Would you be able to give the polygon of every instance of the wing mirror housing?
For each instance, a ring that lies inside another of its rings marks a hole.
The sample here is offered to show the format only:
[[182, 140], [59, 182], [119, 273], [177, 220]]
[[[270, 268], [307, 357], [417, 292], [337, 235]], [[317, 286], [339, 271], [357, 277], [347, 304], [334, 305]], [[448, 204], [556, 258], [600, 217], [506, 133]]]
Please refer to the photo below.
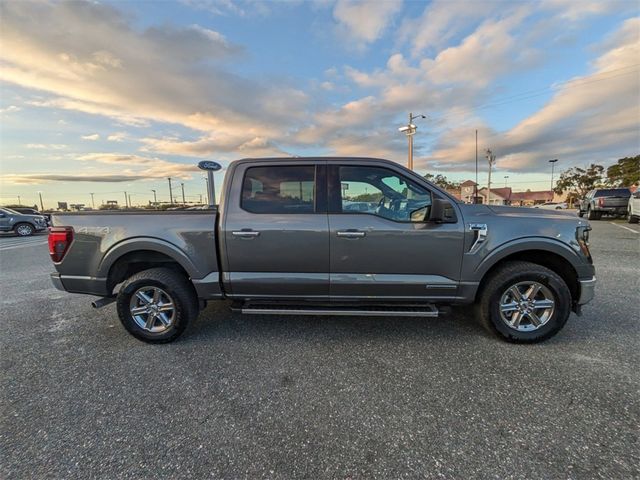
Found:
[[456, 223], [457, 221], [455, 210], [452, 204], [447, 200], [439, 198], [433, 198], [432, 204], [430, 209], [428, 221], [436, 223]]

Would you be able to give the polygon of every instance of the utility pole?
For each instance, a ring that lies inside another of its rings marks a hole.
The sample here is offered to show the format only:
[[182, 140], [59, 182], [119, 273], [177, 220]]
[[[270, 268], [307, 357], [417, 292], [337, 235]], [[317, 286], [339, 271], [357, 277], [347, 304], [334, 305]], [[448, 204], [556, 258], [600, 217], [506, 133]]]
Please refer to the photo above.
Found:
[[168, 177], [169, 188], [170, 198], [170, 203], [173, 204], [172, 190], [171, 177]]
[[125, 201], [125, 205], [128, 209], [129, 206], [128, 203], [128, 196], [126, 191], [124, 191]]
[[132, 207], [131, 196], [131, 194], [128, 195], [129, 207]]
[[44, 209], [42, 197], [42, 192], [40, 191], [38, 191], [39, 199], [40, 199], [41, 211], [44, 211]]
[[508, 174], [507, 176], [504, 176], [505, 183], [505, 187], [507, 187], [507, 179], [509, 178]]
[[405, 133], [408, 139], [408, 168], [412, 171], [414, 166], [413, 157], [413, 137], [417, 130], [417, 126], [412, 123], [414, 119], [419, 118], [426, 118], [426, 116], [421, 114], [417, 115], [413, 115], [410, 111], [408, 118], [408, 124], [404, 126], [399, 128], [399, 132]]
[[487, 149], [486, 157], [488, 161], [489, 164], [488, 183], [487, 204], [491, 205], [491, 177], [492, 167], [495, 163], [495, 159], [496, 157], [492, 152], [490, 149]]
[[554, 167], [556, 162], [558, 162], [558, 159], [551, 159], [553, 160], [548, 160], [549, 164], [550, 162], [552, 167], [551, 174], [551, 184], [550, 189], [553, 193], [553, 187], [554, 171]]
[[202, 194], [199, 194], [199, 203], [202, 204]]
[[92, 205], [92, 208], [95, 208], [94, 195], [94, 193], [90, 193]]
[[474, 199], [473, 203], [477, 205], [478, 193], [478, 132], [476, 128], [475, 133], [475, 176], [474, 195]]
[[18, 204], [21, 205], [21, 200], [20, 195], [17, 196], [18, 200]]
[[181, 182], [181, 187], [182, 195], [183, 205], [186, 205], [185, 195], [184, 190], [184, 183]]
[[158, 208], [157, 201], [156, 191], [155, 189], [151, 189], [152, 193], [153, 191], [154, 199], [154, 205], [157, 209]]

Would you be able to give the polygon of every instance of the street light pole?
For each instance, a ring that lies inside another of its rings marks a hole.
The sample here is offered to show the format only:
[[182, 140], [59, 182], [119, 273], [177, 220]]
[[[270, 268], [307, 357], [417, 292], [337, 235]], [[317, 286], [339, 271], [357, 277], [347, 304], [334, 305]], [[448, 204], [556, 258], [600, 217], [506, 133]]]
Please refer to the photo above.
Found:
[[508, 176], [504, 176], [505, 182], [505, 187], [507, 187], [507, 179], [510, 177]]
[[126, 191], [124, 191], [125, 201], [125, 207], [129, 208], [128, 199], [128, 195]]
[[38, 193], [40, 201], [41, 211], [44, 211], [44, 209], [42, 197], [42, 192], [40, 191], [38, 191]]
[[488, 183], [487, 204], [491, 205], [491, 177], [492, 167], [495, 162], [495, 156], [490, 149], [487, 149], [486, 157], [488, 161], [489, 164]]
[[154, 206], [157, 208], [158, 207], [157, 202], [156, 190], [155, 189], [151, 189], [152, 193], [153, 191], [154, 199]]
[[554, 167], [556, 162], [558, 162], [558, 159], [551, 159], [553, 160], [548, 160], [549, 164], [550, 162], [552, 167], [551, 174], [551, 185], [550, 189], [553, 193], [553, 187], [554, 171]]
[[187, 205], [186, 204], [184, 189], [184, 183], [181, 182], [182, 197], [183, 201], [183, 205]]
[[405, 133], [408, 139], [408, 168], [412, 171], [414, 166], [413, 157], [413, 137], [417, 130], [417, 126], [412, 123], [414, 119], [419, 118], [426, 118], [426, 116], [421, 114], [417, 115], [413, 115], [410, 111], [408, 118], [408, 124], [404, 126], [399, 128], [399, 131]]
[[92, 204], [92, 208], [95, 208], [94, 195], [94, 193], [90, 193]]
[[170, 203], [173, 204], [172, 190], [171, 177], [168, 177], [169, 188], [170, 198]]

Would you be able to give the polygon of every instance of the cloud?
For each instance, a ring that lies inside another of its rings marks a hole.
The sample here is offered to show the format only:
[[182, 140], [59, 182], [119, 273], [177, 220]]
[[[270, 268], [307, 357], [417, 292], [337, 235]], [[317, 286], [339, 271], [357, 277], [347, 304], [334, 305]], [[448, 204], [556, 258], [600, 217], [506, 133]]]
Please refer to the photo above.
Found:
[[[481, 133], [480, 138], [484, 138], [482, 149], [490, 146], [498, 158], [497, 166], [514, 171], [533, 172], [547, 170], [546, 160], [557, 157], [566, 166], [582, 163], [601, 162], [636, 153], [640, 147], [640, 134], [638, 127], [640, 92], [640, 77], [637, 65], [640, 54], [640, 43], [637, 33], [640, 28], [640, 18], [633, 18], [624, 22], [618, 30], [602, 43], [611, 47], [593, 62], [594, 70], [592, 74], [574, 78], [557, 88], [551, 99], [539, 110], [504, 133], [494, 132], [487, 129]], [[470, 168], [473, 155], [473, 139], [470, 131], [460, 128], [449, 131], [439, 139], [431, 159], [441, 163], [464, 165]]]
[[150, 121], [178, 124], [202, 132], [231, 133], [243, 130], [253, 137], [273, 137], [294, 123], [304, 114], [307, 97], [303, 92], [282, 82], [260, 82], [231, 73], [224, 65], [243, 57], [243, 48], [231, 43], [220, 33], [197, 25], [178, 27], [167, 25], [138, 30], [132, 25], [131, 19], [109, 5], [85, 2], [66, 3], [4, 2], [0, 6], [3, 23], [3, 47], [0, 51], [0, 78], [4, 81], [49, 94], [49, 98], [30, 103], [42, 107], [66, 109], [107, 116], [129, 125], [143, 125]]
[[128, 136], [127, 133], [123, 132], [117, 132], [108, 136], [107, 139], [108, 141], [117, 142], [123, 142], [126, 138], [127, 140]]
[[49, 144], [33, 143], [29, 143], [24, 146], [28, 149], [38, 149], [45, 150], [43, 149], [52, 150], [61, 150], [67, 148], [67, 145], [63, 144]]
[[402, 4], [401, 0], [389, 0], [372, 2], [360, 0], [338, 0], [335, 5], [333, 11], [334, 18], [338, 23], [338, 29], [340, 34], [355, 42], [357, 48], [361, 48], [375, 41], [380, 38], [401, 8]]
[[32, 185], [55, 182], [88, 182], [111, 183], [119, 183], [140, 180], [144, 180], [148, 177], [141, 175], [98, 174], [59, 174], [37, 173], [29, 174], [10, 174], [3, 176], [3, 181], [10, 184], [27, 185]]
[[17, 112], [21, 110], [21, 108], [15, 105], [9, 105], [8, 107], [4, 108], [0, 108], [0, 115], [3, 114], [12, 113]]
[[96, 141], [100, 139], [100, 135], [96, 133], [97, 134], [91, 134], [82, 136], [81, 138], [84, 140], [92, 141]]

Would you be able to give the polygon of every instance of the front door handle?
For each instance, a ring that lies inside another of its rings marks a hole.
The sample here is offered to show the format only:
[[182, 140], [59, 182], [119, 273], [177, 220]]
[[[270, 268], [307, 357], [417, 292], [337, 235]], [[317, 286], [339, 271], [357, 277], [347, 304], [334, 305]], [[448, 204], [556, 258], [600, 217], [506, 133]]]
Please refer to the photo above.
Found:
[[366, 232], [354, 230], [347, 230], [343, 231], [337, 231], [337, 233], [336, 233], [338, 237], [351, 238], [361, 238], [366, 236]]
[[261, 232], [252, 230], [246, 229], [248, 230], [232, 231], [232, 234], [234, 237], [245, 238], [249, 239], [254, 238], [260, 235], [260, 233]]

